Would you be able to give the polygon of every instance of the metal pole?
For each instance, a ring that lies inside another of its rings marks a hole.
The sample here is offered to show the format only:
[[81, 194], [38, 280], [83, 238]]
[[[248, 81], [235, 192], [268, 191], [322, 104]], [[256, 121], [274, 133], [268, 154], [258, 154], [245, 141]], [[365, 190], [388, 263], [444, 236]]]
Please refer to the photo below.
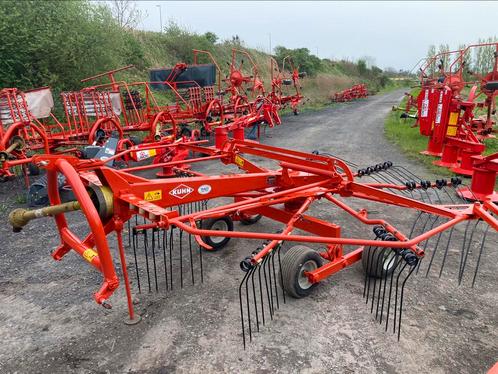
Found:
[[271, 33], [269, 33], [269, 53], [271, 56], [272, 52], [272, 46]]
[[159, 4], [155, 6], [159, 8], [160, 22], [160, 31], [162, 34], [163, 30], [162, 15], [162, 8], [160, 4]]

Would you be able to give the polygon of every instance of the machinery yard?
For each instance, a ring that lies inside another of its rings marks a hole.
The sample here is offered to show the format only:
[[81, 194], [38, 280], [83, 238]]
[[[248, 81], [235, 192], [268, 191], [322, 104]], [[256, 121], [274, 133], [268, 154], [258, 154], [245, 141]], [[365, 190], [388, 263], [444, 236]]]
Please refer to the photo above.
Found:
[[[310, 297], [299, 300], [291, 299], [277, 311], [275, 319], [264, 327], [244, 351], [241, 341], [237, 287], [243, 275], [238, 264], [249, 248], [254, 247], [254, 241], [242, 240], [232, 241], [223, 251], [205, 255], [204, 283], [164, 292], [138, 295], [137, 311], [144, 318], [140, 324], [130, 327], [123, 323], [126, 308], [123, 290], [116, 294], [113, 311], [95, 305], [88, 294], [99, 279], [98, 272], [89, 272], [85, 263], [70, 255], [61, 263], [53, 262], [48, 253], [58, 243], [52, 220], [45, 220], [19, 234], [13, 234], [7, 225], [2, 226], [3, 247], [1, 257], [2, 335], [4, 342], [0, 354], [3, 372], [151, 372], [192, 371], [260, 372], [388, 372], [451, 372], [468, 373], [483, 372], [494, 363], [498, 348], [496, 304], [498, 300], [497, 275], [491, 263], [482, 267], [475, 289], [466, 284], [459, 287], [455, 277], [417, 276], [412, 279], [407, 294], [405, 321], [400, 341], [373, 322], [374, 318], [368, 311], [362, 296], [363, 273], [360, 266], [340, 272], [321, 284]], [[373, 160], [395, 159], [420, 174], [431, 177], [423, 168], [408, 160], [383, 138], [383, 121], [393, 105], [401, 99], [403, 90], [315, 113], [283, 117], [284, 124], [264, 139], [265, 143], [305, 151], [331, 151], [358, 164], [367, 165]], [[8, 212], [17, 205], [9, 198], [16, 193], [2, 184], [2, 219], [6, 221]], [[295, 137], [302, 120], [308, 123], [307, 137]], [[75, 230], [84, 226], [84, 219], [74, 223]], [[488, 252], [487, 257], [492, 263], [493, 253]], [[263, 219], [257, 226], [269, 224]], [[349, 140], [347, 144], [342, 141], [346, 136]]]
[[[0, 1], [0, 33], [7, 36], [0, 46], [0, 334], [0, 374], [44, 373], [438, 373], [498, 374], [498, 273], [495, 268], [498, 245], [498, 37], [491, 35], [498, 4], [490, 2], [247, 2], [199, 2], [114, 0], [16, 1]], [[448, 25], [467, 22], [470, 16], [480, 16], [480, 27], [456, 29]], [[355, 32], [346, 31], [354, 14]], [[407, 14], [418, 28], [407, 28]]]

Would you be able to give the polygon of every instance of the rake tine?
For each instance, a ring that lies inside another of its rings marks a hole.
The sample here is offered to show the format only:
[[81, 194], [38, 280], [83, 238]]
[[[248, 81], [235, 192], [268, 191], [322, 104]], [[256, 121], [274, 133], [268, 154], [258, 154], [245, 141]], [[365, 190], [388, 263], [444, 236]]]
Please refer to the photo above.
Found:
[[134, 257], [136, 274], [137, 278], [137, 282], [139, 293], [141, 293], [140, 275], [139, 274], [138, 264], [136, 251], [137, 243], [137, 231], [135, 227], [133, 227], [132, 236], [133, 234], [132, 243]]
[[281, 288], [283, 301], [284, 305], [286, 303], [285, 292], [283, 285], [283, 277], [281, 261], [281, 251], [282, 245], [279, 245], [277, 250], [278, 258], [278, 262], [281, 285]]
[[411, 238], [414, 231], [417, 223], [423, 214], [426, 214], [423, 212], [419, 212], [416, 219], [415, 220], [413, 224], [409, 234], [409, 238]]
[[267, 260], [265, 264], [266, 268], [267, 266], [269, 285], [269, 291], [270, 293], [271, 305], [272, 312], [274, 315], [275, 311], [275, 305], [273, 291], [272, 273], [271, 270], [271, 256], [269, 255], [265, 257], [267, 258]]
[[193, 262], [192, 243], [192, 235], [190, 234], [188, 234], [189, 248], [190, 262], [191, 272], [192, 284], [195, 285], [194, 271]]
[[127, 221], [128, 235], [128, 246], [130, 249], [131, 245], [131, 220], [129, 220]]
[[158, 284], [157, 269], [156, 264], [155, 249], [156, 237], [155, 233], [157, 232], [157, 228], [153, 228], [152, 231], [152, 255], [153, 261], [154, 275], [156, 292], [158, 292]]
[[179, 244], [180, 252], [180, 284], [182, 289], [183, 287], [183, 230], [179, 230], [179, 240], [180, 246]]
[[476, 265], [475, 272], [473, 278], [472, 284], [472, 288], [474, 287], [478, 271], [480, 264], [481, 256], [483, 252], [488, 231], [490, 226], [486, 224], [486, 228], [483, 234], [483, 238], [481, 242], [480, 249]]
[[[378, 249], [375, 251], [380, 251], [380, 253], [381, 254], [377, 255], [375, 267], [374, 269], [376, 273], [379, 267], [379, 263], [381, 259], [383, 259], [384, 252], [386, 248], [381, 248], [383, 249]], [[374, 304], [376, 289], [377, 280], [377, 276], [374, 277], [374, 282], [372, 296], [371, 309], [371, 313], [373, 313]]]
[[460, 269], [459, 276], [458, 284], [461, 285], [462, 280], [466, 265], [469, 253], [471, 249], [472, 240], [475, 232], [481, 220], [477, 220], [469, 238], [467, 247], [465, 253], [464, 259]]
[[[367, 288], [366, 303], [367, 305], [369, 301], [369, 297], [371, 280], [372, 277], [368, 274], [370, 274], [370, 269], [372, 269], [374, 258], [376, 256], [372, 255], [369, 260], [370, 260], [367, 264], [368, 283]], [[376, 249], [371, 253], [375, 253]], [[377, 246], [376, 248], [378, 248]]]
[[467, 221], [465, 229], [464, 234], [462, 245], [460, 260], [459, 269], [459, 285], [460, 283], [460, 275], [462, 271], [462, 266], [464, 258], [467, 241], [467, 236], [471, 221]]
[[249, 298], [248, 281], [254, 271], [254, 267], [250, 269], [247, 275], [248, 275], [245, 279], [245, 289], [246, 297], [247, 315], [249, 331], [249, 340], [252, 341], [252, 329], [251, 318], [250, 307]]
[[270, 258], [272, 270], [273, 272], [274, 286], [276, 302], [277, 309], [279, 309], [279, 303], [278, 290], [277, 279], [275, 269], [275, 262], [274, 258], [276, 251], [275, 253], [275, 248], [271, 253], [271, 258]]
[[446, 194], [449, 198], [453, 205], [454, 203], [455, 205], [455, 201], [452, 196], [448, 193], [447, 189], [449, 188], [453, 188], [452, 187], [448, 187], [446, 186], [441, 189], [446, 193]]
[[242, 288], [244, 283], [249, 276], [249, 273], [245, 273], [245, 274], [242, 280], [239, 285], [239, 298], [240, 310], [241, 318], [242, 332], [243, 342], [244, 350], [246, 347], [245, 326], [244, 321], [244, 311], [242, 295]]
[[261, 276], [261, 266], [258, 266], [258, 278], [261, 304], [262, 320], [263, 325], [265, 325], [264, 303], [264, 299], [263, 292]]
[[168, 290], [169, 286], [167, 268], [167, 260], [166, 249], [168, 244], [167, 241], [167, 235], [166, 230], [163, 229], [162, 232], [162, 246], [164, 262], [164, 270], [165, 280], [166, 290]]
[[371, 247], [367, 247], [369, 248], [367, 259], [367, 269], [365, 269], [364, 285], [363, 294], [363, 298], [365, 298], [365, 296], [367, 289], [367, 282], [369, 278], [368, 273], [369, 275], [369, 270], [368, 265], [370, 261], [370, 256], [372, 251], [371, 250], [370, 251]]
[[443, 258], [439, 275], [439, 277], [440, 279], [444, 268], [448, 252], [451, 240], [454, 231], [454, 227], [455, 226], [451, 227], [448, 237], [448, 239], [443, 257]]
[[402, 309], [404, 297], [404, 289], [407, 281], [412, 274], [416, 267], [415, 265], [413, 266], [411, 266], [411, 268], [408, 274], [405, 278], [402, 284], [400, 302], [399, 318], [398, 327], [398, 342], [400, 339], [401, 326], [402, 316]]
[[[379, 324], [382, 324], [382, 322], [384, 307], [386, 292], [387, 279], [389, 275], [389, 271], [387, 270], [386, 269], [384, 279], [384, 283], [382, 299], [381, 311], [380, 315]], [[387, 268], [388, 269], [390, 269], [394, 262], [395, 262], [397, 266], [397, 263], [394, 261], [398, 259], [398, 255], [395, 251], [393, 256], [392, 256], [388, 263]], [[393, 273], [395, 271], [396, 267], [393, 269]]]
[[143, 231], [144, 245], [144, 249], [146, 261], [146, 269], [148, 284], [148, 291], [150, 294], [151, 290], [151, 283], [149, 266], [148, 255], [148, 241], [147, 230], [141, 230]]
[[393, 335], [396, 331], [397, 311], [398, 292], [399, 286], [399, 280], [401, 275], [408, 264], [405, 262], [403, 266], [399, 272], [396, 279], [395, 299], [394, 311], [393, 324]]
[[273, 301], [271, 297], [270, 299], [270, 293], [268, 287], [268, 282], [266, 270], [266, 264], [268, 257], [266, 256], [261, 266], [263, 267], [263, 272], [265, 284], [265, 287], [269, 305], [269, 309], [271, 320], [273, 320]]
[[[426, 231], [431, 231], [439, 219], [439, 216], [435, 216], [429, 230]], [[426, 250], [431, 239], [432, 238], [428, 238], [425, 242], [424, 247], [424, 251]], [[417, 265], [416, 274], [418, 274], [422, 261], [423, 260], [419, 260]], [[422, 231], [423, 232], [425, 232], [425, 226]], [[434, 249], [434, 251], [433, 254], [435, 251]]]
[[170, 289], [173, 290], [173, 265], [172, 267], [173, 259], [172, 255], [173, 247], [173, 239], [174, 241], [173, 234], [173, 228], [174, 230], [173, 226], [170, 231], [169, 250], [169, 254], [170, 262], [169, 260], [170, 268], [170, 285], [171, 285]]
[[[438, 235], [436, 243], [427, 269], [425, 277], [427, 277], [431, 268], [436, 253], [439, 246], [440, 240], [442, 236], [443, 232], [440, 232]], [[425, 248], [424, 249], [425, 251]]]
[[388, 302], [386, 316], [386, 322], [385, 331], [389, 330], [388, 329], [388, 325], [390, 312], [391, 299], [392, 295], [393, 281], [395, 273], [398, 268], [403, 262], [401, 260], [397, 262], [391, 274], [390, 286], [389, 291]]
[[259, 333], [259, 317], [257, 304], [257, 300], [255, 287], [254, 280], [254, 276], [256, 272], [256, 269], [254, 268], [252, 269], [251, 270], [251, 280], [253, 292], [253, 297], [255, 312], [256, 320], [256, 324], [257, 330]]
[[[376, 321], [379, 314], [380, 295], [382, 287], [382, 273], [384, 270], [384, 254], [387, 248], [382, 248], [379, 256], [377, 256], [377, 264], [375, 268], [377, 269], [379, 268], [379, 264], [380, 262], [381, 270], [381, 275], [379, 281], [379, 290], [377, 296], [377, 304], [375, 313], [375, 317]], [[375, 277], [374, 284], [374, 296], [375, 294], [375, 285], [377, 282], [377, 277]], [[373, 305], [374, 297], [372, 297], [372, 307], [373, 309]]]

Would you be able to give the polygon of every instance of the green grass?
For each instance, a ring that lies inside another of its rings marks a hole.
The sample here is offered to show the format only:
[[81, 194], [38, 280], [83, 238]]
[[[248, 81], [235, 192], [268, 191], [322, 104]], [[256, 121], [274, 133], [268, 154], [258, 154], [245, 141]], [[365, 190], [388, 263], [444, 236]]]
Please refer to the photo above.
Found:
[[[419, 153], [427, 148], [428, 137], [422, 136], [419, 132], [419, 127], [412, 127], [415, 122], [415, 119], [403, 119], [399, 118], [401, 112], [396, 112], [391, 112], [387, 117], [385, 121], [385, 134], [386, 138], [396, 145], [410, 158], [420, 162], [426, 166], [430, 170], [440, 175], [447, 176], [452, 175], [449, 169], [436, 166], [431, 163], [438, 158], [422, 155]], [[498, 139], [485, 139], [486, 149], [484, 156], [498, 151]], [[399, 105], [400, 107], [404, 107], [406, 99], [403, 99]], [[412, 91], [412, 94], [418, 94], [418, 89]]]

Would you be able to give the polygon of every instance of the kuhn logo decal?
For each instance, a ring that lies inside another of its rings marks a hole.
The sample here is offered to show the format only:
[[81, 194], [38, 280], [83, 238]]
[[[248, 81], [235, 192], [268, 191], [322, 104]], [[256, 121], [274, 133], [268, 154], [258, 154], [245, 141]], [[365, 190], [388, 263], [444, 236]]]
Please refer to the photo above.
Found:
[[186, 185], [182, 184], [181, 184], [169, 192], [169, 194], [177, 198], [182, 199], [184, 198], [194, 191], [194, 189]]

